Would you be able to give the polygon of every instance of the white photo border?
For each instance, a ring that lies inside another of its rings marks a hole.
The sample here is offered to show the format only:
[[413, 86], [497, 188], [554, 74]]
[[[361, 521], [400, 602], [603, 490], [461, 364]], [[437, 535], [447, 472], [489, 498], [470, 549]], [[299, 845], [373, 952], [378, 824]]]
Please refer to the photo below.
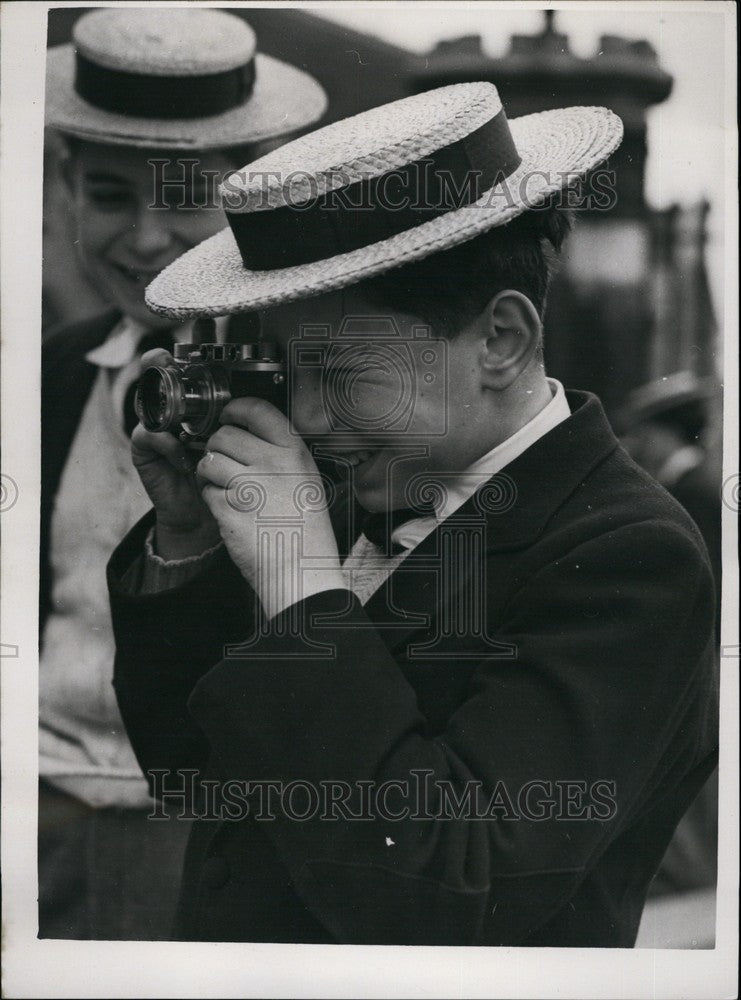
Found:
[[[41, 261], [44, 85], [47, 13], [51, 7], [122, 6], [115, 4], [13, 2], [2, 5], [2, 230], [0, 241], [2, 272], [2, 407], [4, 496], [17, 499], [4, 502], [2, 517], [2, 784], [3, 974], [5, 995], [16, 997], [392, 997], [709, 997], [735, 996], [738, 943], [738, 603], [737, 522], [739, 463], [738, 440], [738, 279], [736, 86], [736, 8], [732, 2], [689, 2], [618, 4], [628, 23], [631, 10], [657, 9], [667, 17], [699, 11], [725, 18], [725, 177], [717, 180], [718, 199], [724, 198], [725, 298], [720, 314], [724, 336], [724, 485], [734, 503], [724, 504], [719, 867], [716, 942], [714, 950], [465, 948], [338, 946], [37, 940], [37, 895], [38, 657], [38, 533], [40, 458]], [[586, 11], [613, 8], [617, 3], [549, 3], [555, 9]], [[387, 18], [407, 3], [361, 3]], [[317, 10], [339, 4], [291, 2], [271, 5]], [[518, 8], [542, 10], [544, 2], [520, 2]], [[512, 7], [513, 3], [491, 2], [492, 10]], [[461, 6], [446, 2], [426, 6]], [[268, 6], [242, 3], [227, 6]]]

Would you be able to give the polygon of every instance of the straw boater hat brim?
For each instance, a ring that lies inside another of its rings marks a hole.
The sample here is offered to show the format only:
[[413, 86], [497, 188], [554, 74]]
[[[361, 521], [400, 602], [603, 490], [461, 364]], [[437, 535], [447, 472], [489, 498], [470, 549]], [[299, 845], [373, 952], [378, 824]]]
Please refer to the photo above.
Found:
[[47, 59], [46, 106], [46, 123], [62, 132], [94, 142], [151, 148], [207, 150], [252, 143], [301, 130], [317, 121], [328, 106], [325, 92], [314, 78], [293, 66], [259, 52], [254, 58], [256, 72], [254, 89], [248, 101], [226, 112], [212, 116], [173, 120], [124, 116], [97, 108], [80, 98], [72, 87], [74, 52], [71, 44], [50, 48]]
[[[246, 267], [232, 228], [250, 215], [269, 228], [272, 210], [306, 206], [307, 191], [319, 196], [336, 186], [337, 175], [352, 183], [361, 183], [421, 160], [474, 134], [493, 120], [501, 121], [503, 113], [495, 86], [486, 83], [452, 85], [391, 104], [333, 124], [287, 144], [250, 165], [242, 174], [246, 179], [238, 212], [226, 212], [231, 226], [180, 257], [147, 287], [146, 300], [151, 311], [177, 319], [254, 310], [335, 290], [457, 245], [486, 231], [505, 224], [603, 162], [620, 145], [623, 129], [619, 117], [602, 107], [574, 107], [524, 116], [507, 123], [520, 164], [468, 205], [451, 210], [382, 240], [297, 265], [264, 269]], [[288, 177], [285, 185], [273, 177]]]
[[64, 133], [99, 143], [166, 149], [202, 150], [256, 143], [304, 129], [319, 119], [328, 105], [320, 83], [306, 73], [279, 60], [255, 52], [257, 41], [248, 23], [233, 14], [205, 8], [109, 7], [84, 14], [74, 25], [72, 43], [52, 48], [47, 53], [46, 124]]

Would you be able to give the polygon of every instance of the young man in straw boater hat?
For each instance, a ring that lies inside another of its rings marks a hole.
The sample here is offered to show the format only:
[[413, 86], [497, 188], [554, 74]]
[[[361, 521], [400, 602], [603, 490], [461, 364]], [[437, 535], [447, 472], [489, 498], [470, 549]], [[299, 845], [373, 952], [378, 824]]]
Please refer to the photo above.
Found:
[[[565, 233], [560, 190], [607, 158], [620, 142], [621, 121], [603, 108], [569, 108], [507, 121], [494, 86], [476, 82], [437, 90], [364, 113], [292, 142], [226, 180], [227, 229], [185, 255], [148, 286], [147, 301], [154, 311], [177, 319], [259, 309], [263, 340], [279, 342], [288, 368], [288, 410], [241, 391], [225, 405], [196, 465], [182, 437], [137, 427], [132, 456], [155, 508], [124, 540], [108, 565], [117, 654], [114, 682], [127, 729], [157, 796], [196, 815], [184, 866], [177, 931], [181, 938], [349, 943], [632, 946], [647, 888], [677, 822], [715, 764], [717, 711], [712, 649], [713, 591], [706, 552], [692, 521], [621, 450], [594, 395], [566, 391], [543, 372], [541, 322], [548, 276], [547, 242], [557, 249]], [[318, 477], [315, 455], [331, 456], [346, 469], [350, 490]], [[156, 351], [145, 360], [178, 382], [170, 356]]]
[[75, 25], [72, 43], [49, 50], [47, 69], [47, 123], [65, 137], [70, 153], [63, 167], [78, 231], [77, 245], [85, 271], [112, 307], [105, 315], [60, 331], [43, 345], [42, 448], [39, 874], [40, 878], [40, 936], [76, 938], [161, 938], [169, 932], [187, 825], [148, 823], [152, 800], [124, 730], [111, 686], [114, 647], [105, 584], [105, 565], [118, 540], [148, 508], [147, 498], [129, 462], [129, 432], [136, 422], [131, 399], [141, 352], [153, 342], [171, 346], [176, 323], [153, 315], [144, 305], [144, 287], [163, 267], [224, 225], [223, 214], [208, 193], [214, 179], [318, 119], [327, 104], [321, 87], [305, 73], [255, 51], [255, 35], [243, 20], [211, 9], [108, 9], [84, 14]]

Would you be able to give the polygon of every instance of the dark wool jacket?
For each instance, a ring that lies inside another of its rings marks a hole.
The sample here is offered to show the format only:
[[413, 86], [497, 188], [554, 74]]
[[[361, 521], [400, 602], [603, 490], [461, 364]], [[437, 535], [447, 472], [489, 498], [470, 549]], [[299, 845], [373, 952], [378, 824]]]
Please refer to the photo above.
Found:
[[[149, 596], [133, 596], [122, 579], [140, 555], [151, 514], [120, 544], [108, 568], [117, 653], [114, 681], [124, 719], [143, 771], [192, 769], [217, 782], [299, 782], [288, 796], [263, 809], [253, 793], [250, 815], [196, 821], [187, 852], [176, 936], [187, 939], [358, 943], [632, 947], [647, 891], [673, 830], [717, 760], [717, 681], [713, 643], [713, 582], [703, 541], [686, 512], [620, 449], [596, 397], [570, 392], [571, 416], [529, 448], [414, 550], [364, 607], [345, 589], [314, 595], [259, 629], [254, 595], [226, 554], [181, 588]], [[387, 785], [386, 808], [363, 808], [359, 782], [376, 794], [383, 782], [415, 782], [430, 789], [421, 807], [404, 814], [403, 785]], [[351, 791], [344, 813], [311, 800], [328, 782]], [[355, 533], [340, 509], [335, 521], [341, 542], [349, 543]], [[467, 796], [491, 815], [482, 821], [465, 809]], [[181, 788], [185, 779], [169, 772], [164, 787]]]

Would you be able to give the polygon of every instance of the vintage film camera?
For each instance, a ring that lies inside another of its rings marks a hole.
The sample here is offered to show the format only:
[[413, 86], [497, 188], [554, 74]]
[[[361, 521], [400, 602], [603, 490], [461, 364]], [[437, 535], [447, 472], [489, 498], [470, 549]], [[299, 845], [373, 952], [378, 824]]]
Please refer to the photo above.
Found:
[[204, 442], [218, 428], [220, 412], [232, 398], [250, 396], [268, 400], [285, 414], [287, 407], [286, 372], [278, 344], [272, 341], [263, 340], [249, 343], [181, 343], [173, 345], [174, 364], [165, 366], [154, 365], [144, 371], [139, 381], [135, 401], [137, 416], [146, 429], [155, 432], [170, 432], [187, 442]]

